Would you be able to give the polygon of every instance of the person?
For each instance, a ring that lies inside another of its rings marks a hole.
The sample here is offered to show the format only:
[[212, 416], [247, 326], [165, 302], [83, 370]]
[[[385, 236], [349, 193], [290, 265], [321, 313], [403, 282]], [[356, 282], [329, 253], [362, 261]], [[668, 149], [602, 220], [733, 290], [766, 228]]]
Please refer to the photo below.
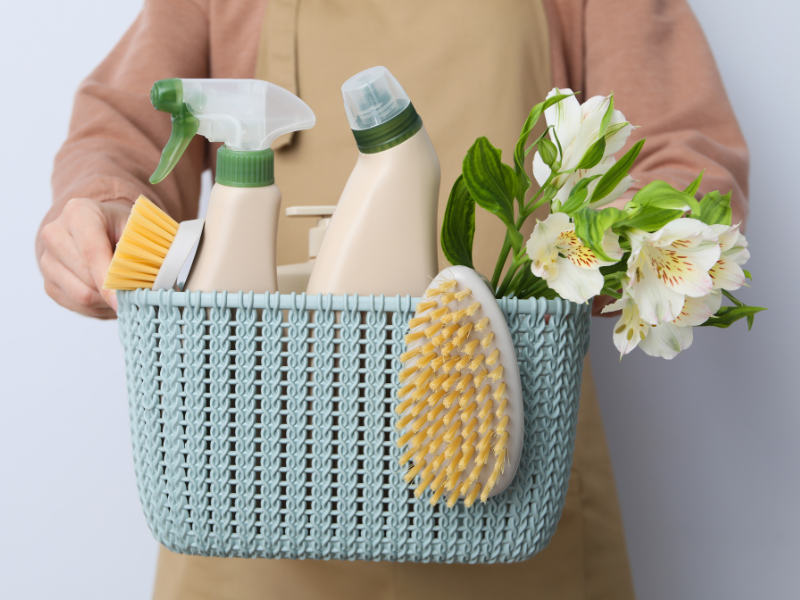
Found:
[[[286, 205], [334, 203], [355, 162], [355, 148], [341, 105], [339, 87], [349, 76], [373, 65], [386, 65], [407, 90], [425, 123], [443, 167], [439, 217], [467, 149], [482, 134], [509, 154], [530, 108], [555, 87], [580, 90], [579, 100], [614, 91], [617, 106], [637, 128], [628, 144], [646, 135], [648, 140], [634, 170], [634, 190], [657, 178], [684, 188], [705, 168], [702, 190], [732, 190], [734, 222], [746, 218], [748, 154], [704, 35], [685, 0], [428, 0], [337, 2], [318, 0], [147, 0], [138, 18], [111, 53], [81, 85], [77, 94], [68, 137], [54, 161], [52, 206], [37, 233], [36, 250], [46, 292], [62, 306], [90, 317], [115, 318], [115, 295], [102, 289], [102, 282], [133, 201], [142, 192], [178, 220], [196, 217], [202, 171], [214, 168], [216, 147], [196, 136], [171, 176], [156, 187], [147, 182], [170, 132], [168, 117], [149, 106], [149, 90], [154, 81], [166, 78], [262, 78], [298, 94], [317, 114], [316, 128], [281, 138], [275, 142], [277, 176]], [[161, 548], [154, 594], [155, 599], [214, 598], [481, 598], [489, 596], [561, 598], [630, 598], [634, 597], [613, 477], [588, 359], [585, 366], [575, 452], [566, 504], [555, 536], [547, 548], [528, 562], [493, 565], [460, 565], [211, 558], [177, 555]], [[500, 222], [479, 210], [475, 247], [477, 270], [490, 273], [503, 236]], [[305, 225], [281, 218], [278, 241], [278, 264], [304, 262], [307, 239]]]

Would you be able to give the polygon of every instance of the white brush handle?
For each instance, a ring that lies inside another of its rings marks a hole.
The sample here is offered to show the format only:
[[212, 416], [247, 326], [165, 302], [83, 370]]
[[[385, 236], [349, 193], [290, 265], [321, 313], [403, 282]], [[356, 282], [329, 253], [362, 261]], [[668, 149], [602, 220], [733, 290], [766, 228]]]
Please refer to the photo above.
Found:
[[173, 288], [182, 269], [192, 249], [201, 237], [204, 225], [204, 219], [184, 221], [180, 223], [173, 242], [166, 255], [163, 263], [158, 273], [152, 288], [154, 291], [163, 289], [168, 290]]

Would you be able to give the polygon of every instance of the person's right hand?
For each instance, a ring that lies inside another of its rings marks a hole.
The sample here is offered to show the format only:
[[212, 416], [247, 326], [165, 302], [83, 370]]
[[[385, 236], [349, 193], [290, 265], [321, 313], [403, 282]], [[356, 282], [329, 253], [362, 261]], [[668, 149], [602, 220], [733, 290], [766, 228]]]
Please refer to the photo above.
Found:
[[111, 290], [103, 290], [102, 286], [117, 243], [129, 216], [132, 204], [126, 200], [97, 201], [85, 198], [74, 198], [65, 204], [60, 213], [53, 219], [52, 212], [45, 219], [37, 235], [36, 250], [40, 270], [44, 278], [45, 292], [58, 303], [68, 309], [84, 315], [104, 319], [116, 318], [117, 304], [115, 293]]

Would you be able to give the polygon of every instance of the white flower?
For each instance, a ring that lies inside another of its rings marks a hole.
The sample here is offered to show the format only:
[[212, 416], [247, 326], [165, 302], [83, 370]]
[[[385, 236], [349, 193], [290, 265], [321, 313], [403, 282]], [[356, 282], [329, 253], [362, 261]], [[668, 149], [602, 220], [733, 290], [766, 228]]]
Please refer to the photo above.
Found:
[[714, 266], [710, 269], [709, 274], [713, 282], [714, 289], [724, 289], [730, 291], [738, 289], [745, 284], [745, 277], [741, 265], [745, 264], [750, 257], [747, 240], [739, 231], [740, 224], [731, 226], [719, 225], [712, 225], [711, 228], [719, 237], [721, 256]]
[[565, 213], [553, 213], [544, 221], [538, 221], [527, 244], [527, 254], [532, 259], [531, 268], [533, 273], [547, 281], [548, 286], [565, 299], [581, 304], [601, 292], [605, 279], [599, 271], [599, 267], [613, 264], [621, 258], [623, 254], [617, 235], [607, 231], [603, 241], [603, 249], [615, 262], [605, 262], [597, 259], [593, 251], [584, 245], [575, 233], [575, 227]]
[[[597, 96], [591, 98], [581, 105], [573, 95], [548, 108], [545, 112], [545, 118], [548, 126], [554, 126], [555, 136], [550, 136], [553, 141], [557, 138], [563, 151], [563, 156], [558, 156], [562, 171], [573, 169], [579, 164], [585, 153], [599, 138], [601, 123], [609, 104], [609, 97]], [[632, 126], [628, 124], [606, 137], [606, 147], [603, 158], [596, 166], [591, 169], [560, 175], [554, 179], [553, 184], [560, 188], [556, 197], [562, 204], [566, 202], [572, 189], [581, 178], [606, 173], [617, 160], [612, 155], [622, 149], [632, 130]], [[533, 162], [534, 177], [540, 185], [544, 185], [552, 170], [546, 165], [537, 150]], [[611, 193], [594, 207], [602, 206], [611, 202], [626, 192], [633, 180], [627, 175]], [[608, 128], [626, 122], [624, 115], [615, 109]], [[554, 89], [546, 96], [549, 98], [560, 93], [573, 93], [570, 89]], [[590, 195], [599, 182], [599, 178], [590, 184], [588, 190]]]
[[660, 357], [670, 360], [682, 351], [690, 347], [693, 340], [693, 327], [700, 325], [719, 309], [721, 302], [721, 292], [714, 291], [701, 298], [695, 298], [687, 297], [682, 310], [678, 318], [671, 322], [663, 322], [651, 328], [639, 344], [642, 350], [650, 356]]
[[613, 341], [622, 356], [631, 352], [640, 342], [645, 340], [651, 326], [641, 319], [637, 305], [629, 294], [623, 292], [623, 297], [615, 302], [606, 306], [602, 309], [602, 313], [622, 311], [621, 317], [616, 324], [614, 328]]
[[681, 218], [669, 223], [653, 234], [637, 230], [630, 232], [631, 251], [626, 274], [630, 281], [630, 293], [636, 302], [642, 319], [653, 325], [673, 321], [680, 315], [686, 297], [698, 298], [709, 294], [714, 287], [709, 271], [720, 258], [720, 248], [717, 235], [712, 228], [695, 219]]

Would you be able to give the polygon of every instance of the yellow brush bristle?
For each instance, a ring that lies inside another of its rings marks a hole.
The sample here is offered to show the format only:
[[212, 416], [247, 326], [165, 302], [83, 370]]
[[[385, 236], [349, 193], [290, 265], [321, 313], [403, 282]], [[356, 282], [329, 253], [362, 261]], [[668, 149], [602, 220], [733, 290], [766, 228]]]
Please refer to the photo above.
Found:
[[177, 232], [179, 224], [144, 196], [140, 196], [134, 204], [127, 222], [116, 248], [103, 285], [103, 289], [130, 290], [141, 288], [151, 288]]
[[485, 503], [496, 484], [506, 461], [509, 417], [503, 413], [507, 404], [502, 354], [493, 344], [494, 336], [489, 319], [480, 312], [481, 306], [472, 296], [472, 291], [452, 280], [439, 283], [427, 291], [409, 325], [414, 330], [406, 336], [407, 345], [426, 338], [428, 342], [401, 354], [404, 367], [398, 378], [404, 386], [397, 395], [402, 399], [396, 410], [400, 416], [396, 426], [404, 432], [397, 442], [402, 447], [408, 446], [401, 458], [401, 464], [414, 463], [403, 478], [409, 483], [416, 479], [415, 496], [419, 497], [430, 489], [430, 502], [434, 505], [447, 493], [447, 506], [453, 507], [460, 498], [469, 507], [479, 498]]

